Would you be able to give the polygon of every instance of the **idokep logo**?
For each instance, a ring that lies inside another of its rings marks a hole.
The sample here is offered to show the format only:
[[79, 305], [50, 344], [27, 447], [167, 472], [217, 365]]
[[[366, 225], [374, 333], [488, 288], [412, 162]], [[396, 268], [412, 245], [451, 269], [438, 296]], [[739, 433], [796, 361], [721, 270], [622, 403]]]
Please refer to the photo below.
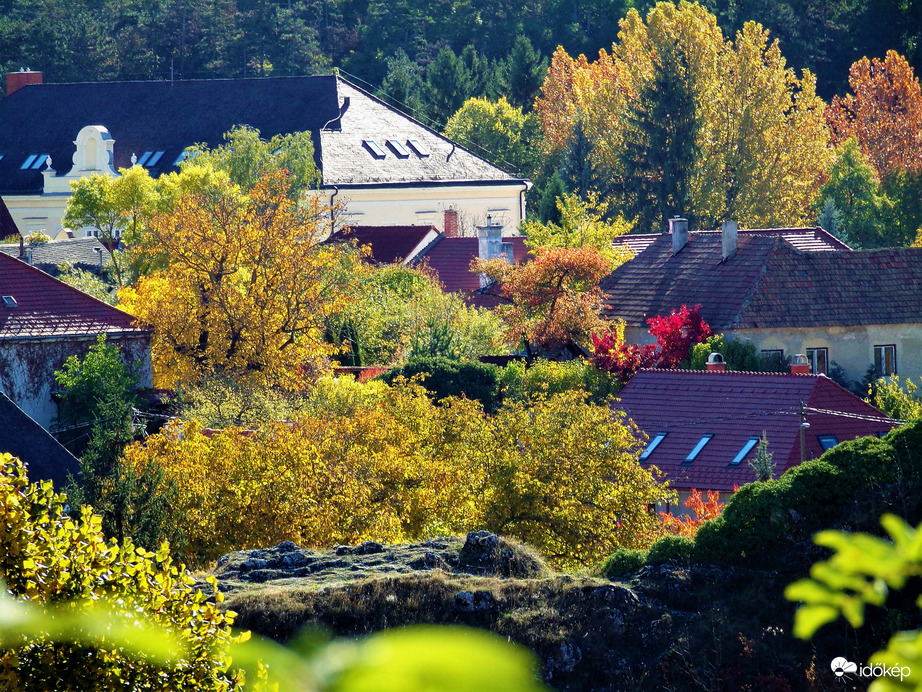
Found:
[[871, 678], [884, 677], [899, 678], [901, 682], [911, 674], [911, 669], [907, 666], [901, 666], [871, 665], [859, 666], [855, 663], [849, 661], [843, 657], [836, 657], [831, 663], [831, 669], [837, 677], [842, 678], [848, 675], [856, 675], [863, 678]]

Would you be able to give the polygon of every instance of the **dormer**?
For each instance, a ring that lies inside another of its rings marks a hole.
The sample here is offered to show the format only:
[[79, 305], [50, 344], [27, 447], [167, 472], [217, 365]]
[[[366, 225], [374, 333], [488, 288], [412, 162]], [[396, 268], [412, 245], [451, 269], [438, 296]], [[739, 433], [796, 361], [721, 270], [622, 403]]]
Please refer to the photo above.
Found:
[[74, 142], [76, 149], [73, 158], [73, 167], [67, 177], [83, 177], [94, 173], [98, 173], [115, 176], [116, 172], [113, 167], [114, 157], [113, 149], [115, 141], [107, 129], [101, 125], [91, 125], [81, 129]]

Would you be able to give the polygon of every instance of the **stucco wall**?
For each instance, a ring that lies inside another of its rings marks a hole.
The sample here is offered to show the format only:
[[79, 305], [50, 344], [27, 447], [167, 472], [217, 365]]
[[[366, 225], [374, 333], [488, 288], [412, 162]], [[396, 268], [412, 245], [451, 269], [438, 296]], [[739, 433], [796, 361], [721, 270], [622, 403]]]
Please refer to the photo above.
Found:
[[[785, 357], [800, 353], [805, 354], [808, 348], [827, 348], [830, 363], [834, 362], [843, 368], [848, 378], [855, 381], [863, 379], [874, 360], [874, 347], [878, 345], [895, 345], [897, 374], [902, 378], [922, 378], [922, 324], [906, 324], [902, 325], [872, 325], [862, 326], [735, 330], [724, 333], [753, 342], [757, 350], [783, 350]], [[650, 343], [654, 341], [647, 331], [636, 327], [629, 327], [624, 331], [627, 343]]]
[[[95, 341], [95, 337], [59, 339], [0, 340], [0, 389], [31, 417], [48, 430], [57, 413], [57, 407], [51, 396], [56, 387], [53, 375], [54, 371], [60, 369], [67, 358], [72, 355], [84, 356]], [[109, 342], [121, 345], [124, 359], [131, 363], [140, 362], [140, 386], [152, 387], [152, 379], [149, 335], [110, 337]]]
[[[481, 186], [460, 186], [405, 188], [344, 189], [331, 199], [346, 204], [344, 219], [345, 224], [373, 226], [390, 225], [433, 225], [441, 231], [443, 227], [444, 211], [450, 207], [459, 212], [459, 227], [464, 235], [476, 235], [476, 226], [485, 225], [487, 214], [491, 216], [494, 223], [502, 222], [505, 234], [516, 231], [522, 220], [523, 203], [520, 197], [525, 185], [509, 185]], [[329, 190], [323, 201], [329, 204], [332, 194]]]

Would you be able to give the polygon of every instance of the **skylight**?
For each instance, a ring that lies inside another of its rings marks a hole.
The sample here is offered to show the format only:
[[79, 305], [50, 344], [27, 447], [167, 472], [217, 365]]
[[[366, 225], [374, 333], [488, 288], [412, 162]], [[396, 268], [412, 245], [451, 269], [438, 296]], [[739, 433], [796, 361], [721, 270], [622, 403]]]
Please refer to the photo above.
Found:
[[393, 139], [388, 139], [387, 143], [396, 153], [399, 157], [404, 158], [409, 158], [410, 153], [402, 143], [398, 141]]
[[649, 443], [640, 457], [640, 461], [646, 460], [663, 440], [666, 437], [667, 433], [657, 433]]
[[145, 165], [153, 152], [147, 151], [138, 159], [136, 165], [145, 166]]
[[828, 451], [840, 443], [836, 435], [818, 435], [818, 440], [823, 450]]
[[37, 154], [31, 154], [25, 161], [20, 168], [21, 170], [25, 170], [30, 168], [33, 163], [38, 156]]
[[158, 163], [165, 152], [163, 151], [158, 151], [153, 154], [147, 162], [147, 167], [153, 167]]
[[704, 434], [695, 446], [684, 460], [683, 463], [691, 463], [699, 454], [713, 436], [713, 434]]
[[19, 307], [14, 297], [10, 295], [3, 295], [2, 300], [4, 307], [9, 308], [14, 308]]
[[0, 154], [0, 161], [2, 161], [4, 157], [4, 155]]
[[363, 144], [369, 149], [376, 158], [386, 158], [386, 152], [373, 140], [363, 140]]
[[32, 170], [37, 170], [41, 168], [46, 162], [49, 157], [49, 154], [39, 154], [36, 160], [32, 166]]
[[175, 160], [172, 165], [175, 166], [179, 166], [189, 156], [189, 152], [187, 150], [183, 150]]
[[419, 140], [415, 139], [409, 139], [408, 142], [409, 146], [421, 157], [426, 157], [430, 156], [430, 152]]
[[738, 465], [745, 457], [756, 445], [759, 441], [761, 437], [755, 436], [749, 438], [749, 439], [730, 463], [732, 465]]

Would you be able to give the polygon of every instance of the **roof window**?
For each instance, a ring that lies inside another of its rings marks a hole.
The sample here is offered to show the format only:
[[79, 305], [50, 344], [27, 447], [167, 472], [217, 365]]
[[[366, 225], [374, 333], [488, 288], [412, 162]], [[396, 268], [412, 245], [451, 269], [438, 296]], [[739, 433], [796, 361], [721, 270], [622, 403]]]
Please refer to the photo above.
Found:
[[4, 155], [0, 154], [0, 161], [2, 161], [4, 157]]
[[147, 162], [146, 166], [151, 167], [157, 165], [157, 164], [165, 153], [164, 151], [155, 151], [151, 156]]
[[387, 143], [395, 152], [400, 158], [409, 158], [410, 153], [402, 143], [398, 141], [393, 139], [388, 139]]
[[48, 154], [33, 154], [28, 157], [20, 167], [20, 170], [28, 170], [26, 169], [36, 170], [40, 169], [42, 165], [44, 165], [49, 156]]
[[646, 460], [663, 440], [666, 437], [667, 433], [657, 433], [651, 441], [648, 444], [639, 459], [642, 461]]
[[692, 463], [705, 446], [714, 435], [712, 434], [704, 434], [682, 463]]
[[829, 450], [839, 444], [839, 441], [836, 435], [818, 435], [817, 437], [820, 444], [824, 452]]
[[137, 160], [136, 165], [145, 166], [152, 153], [151, 151], [147, 151]]
[[430, 151], [417, 139], [409, 139], [408, 144], [415, 152], [418, 156], [422, 157], [426, 157], [430, 156]]
[[732, 465], [738, 465], [754, 447], [757, 445], [761, 437], [753, 436], [746, 442], [730, 463]]
[[10, 295], [2, 295], [2, 300], [4, 307], [9, 308], [17, 308], [18, 305], [14, 297]]
[[174, 166], [178, 166], [189, 157], [189, 150], [183, 150], [175, 160], [172, 165]]
[[386, 152], [373, 140], [363, 140], [363, 145], [367, 147], [371, 152], [375, 158], [380, 158], [382, 159], [386, 157]]

